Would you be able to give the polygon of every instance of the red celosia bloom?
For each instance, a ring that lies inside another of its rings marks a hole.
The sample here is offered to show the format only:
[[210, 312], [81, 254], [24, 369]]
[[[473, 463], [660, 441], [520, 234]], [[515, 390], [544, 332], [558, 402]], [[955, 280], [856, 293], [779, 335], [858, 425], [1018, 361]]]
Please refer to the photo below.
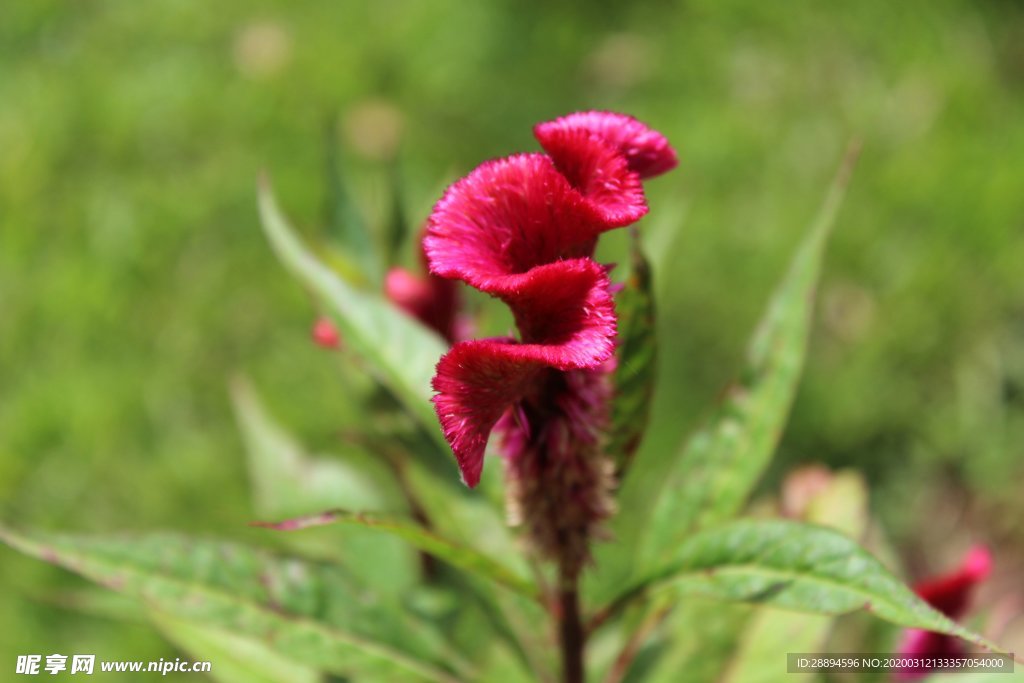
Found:
[[[954, 620], [960, 619], [966, 613], [973, 588], [987, 577], [991, 569], [991, 554], [985, 546], [976, 546], [969, 551], [960, 568], [949, 574], [921, 582], [914, 586], [915, 592], [933, 607]], [[930, 656], [952, 658], [965, 654], [960, 641], [953, 636], [917, 629], [908, 629], [904, 633], [899, 652], [906, 656]], [[898, 672], [895, 677], [897, 681], [914, 681], [925, 676], [929, 670], [922, 668], [908, 668]]]
[[479, 483], [488, 436], [503, 417], [504, 444], [514, 506], [526, 516], [559, 517], [569, 528], [549, 529], [538, 543], [547, 550], [573, 543], [582, 528], [610, 513], [607, 491], [612, 483], [599, 446], [608, 413], [607, 371], [615, 348], [616, 321], [607, 268], [591, 259], [598, 236], [604, 231], [633, 223], [648, 211], [640, 180], [676, 166], [676, 155], [663, 136], [628, 116], [602, 112], [576, 113], [535, 127], [534, 132], [547, 154], [522, 154], [484, 163], [449, 189], [431, 213], [424, 245], [431, 272], [441, 277], [461, 280], [504, 301], [513, 312], [519, 337], [458, 342], [439, 362], [434, 380], [436, 410], [445, 434], [455, 453], [464, 481], [471, 487]]
[[[459, 303], [459, 295], [456, 283], [433, 274], [417, 275], [403, 268], [395, 267], [388, 271], [384, 284], [385, 294], [393, 303], [410, 315], [436, 331], [450, 343], [461, 337], [462, 325], [458, 315]], [[421, 252], [422, 259], [426, 268], [426, 256]]]
[[[402, 267], [392, 267], [386, 274], [384, 282], [384, 294], [395, 306], [434, 330], [450, 343], [465, 337], [472, 326], [459, 314], [460, 298], [456, 283], [428, 272], [420, 276]], [[316, 320], [311, 331], [313, 342], [324, 348], [333, 350], [341, 347], [341, 336], [329, 319], [322, 317]], [[421, 249], [420, 254], [424, 269], [427, 269], [426, 256]]]

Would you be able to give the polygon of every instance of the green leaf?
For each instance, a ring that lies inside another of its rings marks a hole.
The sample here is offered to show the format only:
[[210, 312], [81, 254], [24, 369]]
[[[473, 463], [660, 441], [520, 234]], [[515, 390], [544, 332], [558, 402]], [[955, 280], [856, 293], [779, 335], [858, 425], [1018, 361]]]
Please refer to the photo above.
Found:
[[[409, 485], [426, 511], [435, 531], [455, 541], [473, 548], [492, 557], [499, 557], [518, 575], [528, 575], [528, 568], [520, 546], [511, 532], [500, 511], [493, 502], [481, 494], [482, 485], [476, 489], [471, 490], [459, 483], [457, 475], [450, 476], [439, 474], [413, 458], [405, 463], [404, 471]], [[488, 473], [485, 468], [484, 477], [497, 477], [498, 472]]]
[[[747, 352], [746, 365], [711, 420], [690, 438], [663, 480], [642, 545], [640, 567], [651, 567], [668, 555], [694, 530], [727, 520], [738, 512], [768, 463], [781, 434], [803, 366], [819, 274], [828, 237], [835, 221], [855, 154], [851, 151], [833, 184], [818, 215], [792, 261], [786, 275], [776, 289]], [[633, 493], [645, 496], [656, 495], [649, 490]]]
[[68, 590], [52, 591], [30, 595], [31, 601], [53, 606], [64, 610], [73, 611], [92, 616], [129, 623], [147, 623], [147, 616], [138, 601], [132, 597], [110, 591], [102, 587], [89, 585]]
[[365, 510], [401, 510], [403, 505], [402, 496], [386, 466], [378, 459], [353, 449], [345, 459], [312, 456], [270, 416], [249, 382], [238, 378], [231, 384], [231, 396], [237, 419], [245, 442], [256, 510], [259, 514], [272, 517], [296, 515], [330, 507], [340, 507]]
[[998, 647], [948, 619], [925, 603], [876, 559], [843, 534], [827, 528], [783, 520], [736, 522], [696, 534], [676, 548], [668, 561], [636, 582], [613, 602], [607, 611], [613, 614], [640, 596], [666, 594], [676, 598], [692, 595], [767, 605], [799, 611], [836, 615], [864, 609], [881, 618], [901, 626], [926, 629], [960, 637], [983, 647], [998, 651]]
[[652, 683], [675, 683], [680, 680], [680, 673], [685, 671], [687, 683], [719, 683], [741, 645], [744, 629], [749, 622], [753, 611], [750, 605], [724, 603], [694, 596], [675, 608], [666, 623], [667, 636], [653, 646], [657, 657], [645, 675], [634, 676], [632, 668], [627, 681], [640, 680]]
[[[375, 458], [352, 447], [344, 459], [309, 456], [293, 437], [271, 418], [250, 385], [241, 379], [232, 383], [231, 394], [238, 421], [245, 440], [257, 514], [266, 517], [288, 517], [334, 507], [378, 511], [404, 512], [406, 508], [400, 489], [379, 456]], [[340, 540], [337, 535], [306, 535], [288, 538], [295, 549], [319, 557], [336, 559], [375, 591], [397, 594], [409, 588], [418, 578], [417, 559], [409, 547], [398, 539], [354, 528], [348, 530]]]
[[637, 232], [631, 228], [631, 272], [625, 287], [615, 300], [618, 319], [618, 336], [617, 365], [613, 378], [614, 396], [610, 435], [607, 451], [615, 464], [620, 478], [624, 475], [648, 425], [655, 377], [657, 350], [655, 328], [655, 306], [649, 265], [641, 249]]
[[[720, 679], [721, 683], [769, 683], [777, 679], [782, 663], [780, 652], [821, 652], [836, 619], [832, 616], [799, 613], [762, 606], [758, 608], [739, 639], [737, 648], [724, 675]], [[862, 540], [868, 528], [867, 489], [863, 478], [854, 471], [844, 471], [833, 474], [824, 470], [803, 469], [793, 473], [786, 479], [786, 486], [817, 486], [807, 478], [827, 477], [824, 485], [806, 498], [806, 509], [800, 511], [805, 521], [835, 529], [853, 540]]]
[[321, 676], [316, 669], [295, 662], [275, 652], [262, 643], [222, 629], [212, 628], [189, 621], [176, 618], [160, 612], [150, 612], [150, 620], [165, 637], [190, 655], [194, 661], [211, 661], [210, 677], [219, 683], [321, 683]]
[[258, 525], [277, 530], [290, 531], [333, 524], [359, 525], [401, 538], [416, 548], [432, 555], [463, 571], [485, 579], [528, 598], [539, 599], [538, 590], [529, 579], [488, 556], [470, 547], [462, 545], [439, 536], [410, 521], [367, 514], [334, 510], [310, 516], [295, 518], [275, 523], [259, 523]]
[[332, 254], [332, 261], [338, 264], [340, 272], [352, 283], [380, 283], [382, 275], [381, 259], [364, 216], [352, 199], [346, 186], [342, 162], [337, 122], [332, 118], [325, 127], [326, 169], [327, 199], [326, 203], [329, 233], [339, 250]]
[[[535, 626], [548, 617], [538, 602], [536, 585], [529, 577], [528, 566], [508, 530], [486, 500], [462, 486], [447, 487], [437, 482], [435, 475], [415, 460], [405, 464], [411, 484], [424, 503], [436, 530], [428, 531], [403, 520], [374, 519], [378, 524], [368, 525], [369, 517], [353, 515], [348, 519], [318, 519], [296, 520], [298, 528], [306, 521], [312, 523], [348, 522], [367, 532], [392, 534], [462, 570], [472, 584], [463, 589], [478, 600], [495, 634], [520, 660], [523, 666], [537, 675], [550, 668], [544, 660], [550, 649], [544, 633]], [[501, 564], [490, 558], [502, 558]]]
[[[409, 223], [404, 206], [404, 200], [401, 169], [397, 155], [389, 164], [388, 171], [389, 183], [391, 190], [390, 210], [385, 228], [385, 252], [388, 263], [395, 263], [399, 261], [401, 248], [405, 243], [409, 229]], [[419, 245], [415, 245], [419, 251]]]
[[366, 592], [335, 566], [280, 557], [244, 546], [164, 534], [116, 537], [87, 537], [34, 533], [17, 533], [0, 527], [0, 538], [20, 551], [68, 569], [105, 586], [140, 599], [151, 608], [178, 619], [187, 620], [257, 640], [293, 661], [342, 675], [360, 675], [370, 680], [459, 681], [454, 668], [464, 666], [447, 652], [444, 643], [396, 603], [381, 600]]
[[[444, 452], [448, 451], [431, 403], [431, 381], [436, 363], [446, 350], [446, 346], [438, 335], [402, 312], [378, 295], [355, 289], [317, 259], [301, 242], [279, 209], [267, 181], [262, 180], [259, 190], [259, 207], [263, 227], [273, 248], [284, 265], [315, 294], [329, 304], [332, 320], [350, 348], [366, 360], [378, 378], [422, 425]], [[452, 459], [448, 464], [454, 472], [455, 466]]]
[[[785, 652], [821, 652], [835, 619], [831, 616], [798, 613], [761, 607], [751, 623], [739, 635], [736, 648], [724, 671], [718, 679], [719, 683], [770, 683], [784, 679], [786, 668]], [[810, 681], [819, 680], [817, 676], [810, 676], [805, 679]]]
[[[820, 652], [836, 620], [833, 616], [793, 612], [765, 606], [729, 605], [703, 599], [687, 599], [674, 612], [669, 623], [670, 635], [651, 681], [672, 681], [676, 671], [688, 671], [688, 680], [722, 683], [751, 683], [777, 681], [785, 670], [784, 652]], [[802, 493], [806, 506], [801, 512], [802, 519], [838, 530], [853, 539], [862, 539], [868, 526], [867, 491], [862, 477], [850, 470], [833, 474], [820, 468], [804, 469], [791, 473], [783, 487], [790, 495]], [[793, 491], [803, 486], [804, 492]]]

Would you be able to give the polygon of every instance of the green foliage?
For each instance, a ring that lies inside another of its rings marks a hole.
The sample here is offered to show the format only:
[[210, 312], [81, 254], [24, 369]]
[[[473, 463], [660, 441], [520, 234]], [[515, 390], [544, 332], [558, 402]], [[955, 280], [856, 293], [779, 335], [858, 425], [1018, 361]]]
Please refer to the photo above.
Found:
[[664, 591], [681, 599], [691, 595], [774, 606], [833, 615], [864, 609], [896, 624], [955, 635], [990, 649], [999, 649], [983, 638], [957, 625], [927, 605], [871, 555], [843, 534], [821, 527], [780, 520], [735, 522], [697, 533], [675, 548], [669, 561], [639, 579], [608, 607], [613, 612], [640, 594], [655, 594]]
[[[245, 381], [237, 380], [232, 387], [232, 395], [240, 427], [246, 443], [255, 512], [265, 518], [282, 518], [321, 508], [340, 507], [369, 511], [406, 512], [407, 503], [384, 462], [351, 446], [343, 458], [315, 457], [305, 452], [299, 443], [269, 416], [252, 388]], [[406, 545], [395, 539], [355, 529], [341, 539], [310, 536], [289, 538], [294, 549], [344, 563], [347, 569], [376, 591], [389, 594], [401, 594], [417, 581], [416, 556]]]
[[194, 661], [205, 661], [218, 662], [216, 668], [211, 667], [210, 676], [219, 683], [319, 683], [322, 677], [316, 669], [299, 663], [268, 648], [258, 640], [244, 637], [227, 630], [208, 627], [194, 621], [177, 619], [161, 612], [152, 612], [148, 617], [162, 634], [189, 654]]
[[[650, 427], [629, 474], [615, 541], [601, 546], [588, 606], [599, 606], [633, 575], [638, 546], [651, 561], [661, 550], [641, 536], [653, 498], [644, 482], [662, 484], [679, 439], [738, 363], [741, 338], [760, 308], [822, 176], [851, 130], [865, 137], [867, 153], [822, 289], [807, 371], [763, 494], [793, 462], [810, 457], [863, 470], [873, 484], [873, 506], [911, 557], [935, 548], [922, 521], [951, 506], [944, 494], [952, 481], [990, 537], [1019, 539], [1022, 358], [1020, 232], [1024, 106], [1019, 77], [1022, 12], [1014, 3], [923, 2], [777, 6], [743, 0], [618, 5], [410, 2], [397, 14], [387, 5], [323, 2], [274, 7], [228, 0], [215, 8], [179, 2], [73, 4], [14, 0], [0, 9], [0, 301], [6, 320], [0, 347], [0, 488], [4, 518], [29, 528], [181, 527], [237, 537], [251, 517], [277, 519], [338, 506], [401, 513], [409, 508], [377, 450], [347, 437], [370, 426], [367, 406], [377, 392], [363, 365], [310, 349], [306, 336], [315, 309], [278, 270], [252, 226], [251, 178], [268, 167], [299, 224], [328, 238], [312, 250], [334, 267], [341, 249], [398, 242], [388, 230], [416, 226], [448, 178], [487, 157], [531, 147], [523, 124], [583, 105], [622, 109], [657, 123], [682, 152], [682, 174], [651, 184], [652, 216], [641, 228], [655, 277], [661, 349]], [[54, 609], [50, 599], [76, 580], [5, 552], [0, 560], [10, 588], [0, 599], [0, 651], [20, 654], [43, 642], [137, 659], [170, 653], [147, 629]], [[543, 678], [546, 612], [482, 581], [483, 609], [453, 617], [447, 609], [470, 598], [458, 583], [419, 598], [482, 663], [481, 679]], [[401, 427], [408, 473], [437, 532], [530, 573], [501, 517], [500, 500], [460, 489], [426, 410], [416, 420], [435, 436]], [[728, 665], [739, 637], [745, 654], [762, 640], [740, 635], [753, 609], [693, 598], [667, 613], [639, 604], [630, 626], [649, 626], [634, 668], [666, 682], [713, 665], [712, 640]], [[369, 555], [366, 544], [403, 548], [405, 559], [358, 577], [401, 596], [419, 581], [417, 554], [394, 538], [354, 526], [260, 539], [340, 564]], [[255, 514], [244, 481], [242, 450], [223, 391], [224, 376], [242, 368], [270, 398], [267, 411], [303, 437], [278, 441], [296, 459], [260, 464], [253, 434], [246, 433]], [[407, 116], [398, 207], [410, 224], [390, 223], [378, 201], [387, 170], [357, 149], [346, 122], [366, 101], [381, 101]], [[340, 110], [346, 173], [332, 186], [317, 182], [325, 158], [319, 135], [326, 113]], [[594, 636], [624, 646], [634, 631], [613, 620]], [[346, 285], [376, 303], [373, 279], [349, 270]], [[739, 491], [764, 475], [764, 462], [752, 462]], [[502, 648], [488, 649], [495, 620], [506, 625]], [[324, 201], [335, 207], [318, 227]], [[307, 282], [317, 301], [335, 306]], [[748, 489], [727, 505], [745, 505]], [[626, 261], [623, 247], [606, 260]]]
[[526, 577], [520, 576], [499, 562], [471, 548], [463, 546], [434, 534], [411, 521], [343, 511], [328, 511], [315, 515], [273, 523], [260, 523], [259, 526], [284, 531], [292, 531], [333, 524], [344, 524], [362, 526], [401, 538], [414, 547], [457, 568], [473, 573], [502, 587], [533, 599], [539, 598], [536, 589]]
[[630, 275], [616, 299], [616, 313], [618, 317], [618, 347], [616, 353], [617, 365], [613, 380], [616, 399], [613, 410], [608, 453], [615, 463], [620, 479], [624, 477], [631, 459], [639, 445], [648, 424], [656, 372], [657, 343], [656, 338], [656, 314], [652, 278], [649, 264], [641, 249], [639, 235], [631, 228]]
[[138, 537], [99, 538], [17, 533], [3, 529], [0, 535], [5, 542], [32, 556], [64, 566], [92, 580], [137, 598], [155, 610], [259, 640], [281, 655], [294, 661], [335, 673], [367, 675], [370, 680], [390, 677], [449, 683], [458, 679], [452, 669], [458, 659], [440, 656], [435, 635], [425, 622], [418, 622], [398, 604], [369, 599], [364, 590], [334, 566], [283, 558], [237, 545], [157, 534]]
[[281, 517], [298, 514], [313, 508], [341, 507], [369, 511], [402, 510], [405, 502], [384, 461], [354, 448], [350, 449], [345, 458], [314, 458], [304, 451], [301, 445], [269, 416], [249, 383], [239, 380], [232, 385], [232, 395], [240, 428], [246, 443], [255, 507], [259, 514], [272, 517]]
[[436, 334], [411, 319], [379, 295], [359, 290], [348, 284], [332, 270], [314, 257], [302, 244], [278, 208], [267, 181], [260, 182], [259, 200], [260, 215], [267, 236], [282, 262], [292, 271], [293, 275], [330, 306], [332, 317], [347, 344], [367, 360], [382, 382], [422, 424], [427, 432], [444, 444], [430, 401], [431, 393], [430, 382], [437, 360], [445, 350], [444, 344]]
[[[219, 679], [314, 680], [320, 671], [370, 680], [382, 677], [450, 682], [498, 675], [546, 680], [553, 676], [550, 636], [536, 626], [549, 618], [544, 574], [532, 571], [496, 518], [495, 501], [440, 483], [434, 464], [444, 453], [436, 438], [417, 443], [427, 429], [436, 434], [428, 399], [431, 365], [444, 348], [439, 339], [379, 297], [348, 282], [301, 245], [264, 183], [258, 196], [264, 228], [281, 261], [329, 306], [348, 346], [414, 420], [393, 422], [391, 443], [380, 460], [354, 450], [344, 460], [311, 456], [273, 419], [247, 383], [236, 380], [231, 391], [248, 450], [255, 502], [259, 512], [279, 518], [312, 507], [342, 506], [347, 508], [259, 524], [298, 538], [314, 527], [337, 526], [358, 531], [334, 546], [317, 542], [289, 544], [303, 558], [284, 558], [242, 545], [155, 534], [132, 538], [98, 538], [2, 531], [0, 537], [21, 551], [72, 570], [145, 604], [156, 627], [194, 656], [224, 663]], [[838, 475], [806, 502], [803, 518], [840, 529], [787, 520], [731, 520], [743, 509], [777, 444], [801, 371], [824, 251], [854, 157], [849, 155], [821, 210], [771, 299], [749, 349], [746, 369], [717, 412], [668, 466], [651, 515], [625, 514], [617, 526], [642, 552], [619, 560], [624, 583], [599, 578], [588, 586], [590, 632], [603, 628], [610, 634], [596, 663], [608, 682], [669, 680], [678, 670], [692, 670], [696, 680], [750, 681], [765, 673], [764, 663], [786, 648], [820, 648], [831, 627], [831, 619], [775, 611], [779, 608], [831, 616], [862, 610], [899, 625], [948, 633], [995, 651], [996, 646], [929, 607], [856, 542], [868, 526], [864, 488], [858, 479]], [[612, 452], [623, 472], [642, 434], [654, 376], [653, 298], [647, 264], [634, 241], [632, 276], [621, 307], [625, 317], [616, 383], [626, 402], [614, 412]], [[723, 606], [714, 601], [754, 604], [756, 608]], [[631, 545], [608, 543], [607, 554]], [[438, 560], [456, 573], [438, 572]], [[378, 409], [390, 414], [387, 400]]]
[[[826, 642], [835, 620], [827, 616], [793, 612], [760, 606], [751, 615], [749, 623], [738, 633], [736, 650], [729, 661], [726, 675], [719, 679], [724, 683], [754, 683], [778, 679], [778, 668], [765, 665], [776, 658], [779, 652], [827, 652]], [[851, 472], [834, 475], [823, 489], [810, 496], [802, 516], [807, 521], [836, 529], [854, 541], [862, 541], [867, 531], [869, 516], [866, 486], [861, 478]]]
[[857, 153], [852, 148], [816, 219], [794, 257], [785, 277], [776, 289], [748, 349], [745, 367], [706, 426], [695, 433], [673, 461], [658, 495], [641, 547], [645, 563], [655, 562], [675, 549], [693, 530], [716, 524], [735, 515], [745, 502], [766, 467], [780, 437], [802, 371], [818, 281], [827, 242]]
[[362, 213], [354, 202], [344, 176], [337, 121], [329, 121], [325, 138], [328, 194], [327, 205], [327, 224], [330, 235], [337, 248], [331, 252], [332, 259], [346, 279], [357, 282], [379, 284], [382, 278], [382, 268], [379, 250], [374, 245], [373, 236]]

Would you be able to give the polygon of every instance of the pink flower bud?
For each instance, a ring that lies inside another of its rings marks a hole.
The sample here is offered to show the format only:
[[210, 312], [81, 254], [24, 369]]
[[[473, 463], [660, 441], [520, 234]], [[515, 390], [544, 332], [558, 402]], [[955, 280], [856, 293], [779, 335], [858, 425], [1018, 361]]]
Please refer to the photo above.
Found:
[[341, 338], [339, 333], [331, 322], [325, 318], [318, 318], [314, 324], [311, 331], [312, 340], [319, 346], [326, 349], [336, 350], [340, 348], [341, 344]]
[[405, 269], [396, 267], [389, 270], [385, 278], [384, 288], [386, 296], [397, 306], [410, 315], [436, 331], [450, 343], [458, 338], [457, 316], [459, 301], [456, 283], [430, 274], [418, 276]]

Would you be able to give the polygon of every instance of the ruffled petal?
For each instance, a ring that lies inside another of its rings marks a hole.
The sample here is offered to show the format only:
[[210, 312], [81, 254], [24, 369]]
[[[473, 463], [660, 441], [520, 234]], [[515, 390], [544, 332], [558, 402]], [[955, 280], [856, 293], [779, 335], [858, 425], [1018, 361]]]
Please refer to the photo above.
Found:
[[520, 285], [507, 293], [518, 323], [528, 343], [518, 343], [510, 339], [477, 340], [458, 343], [439, 361], [433, 383], [435, 408], [445, 436], [455, 453], [464, 481], [471, 487], [477, 484], [482, 470], [484, 453], [489, 435], [502, 414], [517, 401], [539, 389], [541, 372], [549, 369], [570, 370], [601, 367], [614, 354], [615, 316], [606, 271], [588, 258], [536, 267], [525, 276], [514, 276]]
[[449, 188], [432, 212], [424, 245], [431, 271], [439, 276], [460, 279], [484, 291], [490, 291], [495, 279], [526, 272], [535, 266], [567, 258], [586, 256], [592, 252], [596, 236], [608, 226], [603, 217], [558, 171], [547, 156], [539, 154], [522, 154], [485, 163]]
[[614, 304], [606, 268], [589, 259], [582, 258], [539, 266], [520, 276], [513, 276], [497, 284], [492, 293], [502, 298], [513, 312], [524, 346], [536, 346], [535, 357], [546, 365], [562, 370], [596, 367], [613, 354], [616, 329]]
[[482, 470], [484, 453], [489, 436], [494, 426], [507, 408], [527, 393], [540, 372], [545, 368], [543, 363], [529, 357], [529, 350], [511, 340], [474, 340], [458, 343], [439, 361], [432, 385], [436, 393], [433, 402], [446, 439], [452, 447], [464, 482], [471, 488], [478, 484]]
[[546, 131], [542, 143], [558, 169], [601, 215], [609, 227], [621, 227], [637, 221], [647, 213], [648, 209], [639, 175], [629, 168], [627, 160], [617, 148], [585, 129], [569, 127], [556, 127]]
[[671, 170], [679, 163], [676, 153], [663, 135], [630, 116], [611, 112], [589, 111], [570, 114], [551, 121], [538, 124], [534, 127], [534, 133], [542, 146], [547, 150], [550, 142], [568, 130], [584, 130], [597, 136], [624, 155], [630, 168], [642, 178], [649, 178]]
[[[667, 170], [676, 164], [675, 154], [663, 137], [630, 117], [590, 111], [536, 126], [535, 133], [548, 154], [522, 154], [487, 162], [450, 187], [432, 211], [423, 245], [431, 274], [461, 280], [506, 302], [513, 312], [521, 338], [460, 341], [439, 361], [433, 383], [435, 408], [445, 436], [456, 456], [463, 480], [471, 487], [479, 483], [488, 436], [503, 415], [539, 423], [548, 442], [546, 451], [578, 455], [591, 451], [604, 421], [607, 396], [570, 382], [577, 370], [602, 380], [601, 366], [613, 358], [616, 320], [607, 269], [590, 259], [599, 233], [637, 221], [648, 211], [640, 179]], [[399, 272], [388, 290], [397, 295], [409, 281]], [[603, 516], [596, 508], [581, 529]], [[557, 397], [550, 396], [554, 385], [563, 388]]]

